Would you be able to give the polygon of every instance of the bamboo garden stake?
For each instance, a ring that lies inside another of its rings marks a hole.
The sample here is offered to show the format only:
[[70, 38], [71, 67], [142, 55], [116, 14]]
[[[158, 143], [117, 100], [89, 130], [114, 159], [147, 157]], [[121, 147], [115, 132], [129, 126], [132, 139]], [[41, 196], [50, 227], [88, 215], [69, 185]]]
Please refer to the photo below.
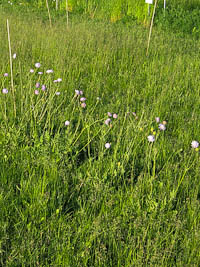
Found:
[[48, 2], [48, 0], [46, 0], [46, 4], [48, 12], [49, 17], [50, 27], [52, 27], [52, 25], [50, 13]]
[[157, 0], [155, 2], [152, 18], [150, 28], [148, 42], [146, 54], [148, 57], [148, 54], [150, 43], [151, 36], [153, 24], [155, 13], [156, 8], [157, 4]]
[[68, 7], [68, 0], [66, 0], [66, 9], [67, 23], [67, 28], [69, 28], [69, 20]]
[[13, 72], [12, 57], [11, 44], [10, 37], [9, 22], [7, 18], [7, 27], [8, 39], [9, 51], [10, 65], [11, 81], [11, 86], [13, 98], [14, 112], [14, 116], [16, 119], [16, 107], [15, 96], [14, 87], [13, 76]]
[[56, 12], [58, 9], [58, 0], [56, 0]]

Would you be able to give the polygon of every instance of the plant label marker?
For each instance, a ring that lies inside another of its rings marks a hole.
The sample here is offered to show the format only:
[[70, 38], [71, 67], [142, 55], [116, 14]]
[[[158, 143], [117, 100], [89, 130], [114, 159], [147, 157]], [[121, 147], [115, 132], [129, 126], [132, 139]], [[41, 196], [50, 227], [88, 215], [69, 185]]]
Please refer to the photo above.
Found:
[[148, 16], [150, 16], [150, 4], [153, 4], [153, 0], [145, 0], [145, 3], [149, 4], [148, 5]]

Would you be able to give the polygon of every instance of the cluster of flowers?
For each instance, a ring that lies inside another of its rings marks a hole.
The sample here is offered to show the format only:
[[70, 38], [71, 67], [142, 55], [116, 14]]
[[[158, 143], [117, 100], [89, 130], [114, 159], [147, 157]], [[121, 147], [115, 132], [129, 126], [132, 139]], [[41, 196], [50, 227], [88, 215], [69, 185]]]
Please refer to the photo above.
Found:
[[[75, 90], [75, 96], [78, 97], [79, 97], [81, 107], [84, 108], [86, 108], [86, 99], [83, 95], [83, 91], [81, 90]], [[118, 114], [109, 112], [107, 113], [108, 117], [104, 123], [107, 125], [113, 126], [111, 124], [112, 121], [111, 118], [116, 119], [118, 118]], [[165, 121], [164, 120], [161, 124], [160, 122], [160, 118], [156, 116], [155, 121], [159, 124], [158, 127], [160, 131], [165, 131], [167, 122]], [[36, 88], [36, 90], [34, 92], [35, 95], [39, 95], [39, 90], [37, 90], [41, 87], [41, 90], [44, 91], [46, 90], [46, 85], [42, 84], [41, 86], [38, 81], [35, 86]], [[149, 135], [147, 138], [150, 143], [151, 143], [155, 142], [156, 138], [154, 130], [153, 129], [153, 134]], [[194, 141], [191, 142], [191, 147], [197, 150], [198, 150], [199, 144], [199, 142], [194, 140]], [[7, 88], [3, 88], [2, 91], [3, 94], [8, 94], [8, 90]], [[38, 69], [42, 66], [41, 65], [38, 61], [35, 65], [36, 69]], [[57, 79], [52, 82], [57, 83], [59, 83], [63, 80], [60, 78]], [[106, 149], [108, 149], [112, 146], [111, 145], [110, 143], [106, 143], [105, 146]], [[49, 69], [45, 72], [48, 74], [54, 73], [52, 69]], [[69, 126], [70, 125], [70, 121], [66, 120], [65, 122], [65, 126]], [[30, 69], [30, 73], [34, 73], [35, 71], [34, 69]], [[9, 75], [8, 73], [4, 73], [4, 77], [8, 77]], [[138, 118], [135, 112], [132, 112], [132, 113], [136, 118], [137, 119]], [[13, 54], [13, 59], [17, 58], [16, 57], [16, 54], [17, 53]], [[39, 70], [38, 74], [41, 75], [44, 73], [40, 71]], [[60, 96], [60, 92], [56, 92], [55, 94]], [[96, 100], [100, 100], [99, 96]], [[129, 111], [128, 114], [130, 113]]]
[[118, 117], [118, 115], [116, 113], [112, 114], [113, 113], [109, 112], [107, 114], [109, 118], [106, 119], [104, 123], [107, 125], [108, 125], [112, 122], [111, 118], [117, 119]]
[[86, 108], [86, 102], [85, 104], [86, 99], [83, 95], [83, 91], [81, 90], [75, 90], [75, 95], [76, 97], [80, 97], [80, 103], [82, 108]]
[[[165, 131], [166, 130], [166, 126], [167, 122], [165, 121], [164, 120], [161, 124], [160, 122], [160, 118], [158, 117], [156, 117], [155, 120], [158, 124], [159, 123], [158, 127], [160, 131]], [[147, 137], [148, 141], [152, 143], [156, 140], [155, 135], [156, 134], [151, 134], [153, 135], [150, 135]]]

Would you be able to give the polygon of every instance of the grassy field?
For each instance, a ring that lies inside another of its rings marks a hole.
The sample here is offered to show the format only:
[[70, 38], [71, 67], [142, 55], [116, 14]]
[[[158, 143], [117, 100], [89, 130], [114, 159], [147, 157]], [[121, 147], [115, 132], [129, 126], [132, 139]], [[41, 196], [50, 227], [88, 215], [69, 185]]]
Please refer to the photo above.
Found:
[[[193, 140], [200, 142], [200, 72], [200, 41], [189, 35], [183, 36], [154, 28], [148, 58], [146, 54], [148, 28], [136, 24], [110, 23], [71, 16], [68, 29], [65, 18], [59, 18], [49, 29], [49, 22], [39, 18], [39, 14], [31, 16], [23, 16], [7, 13], [0, 9], [0, 81], [1, 85], [0, 104], [0, 266], [185, 266], [200, 266], [200, 169], [198, 148], [190, 147]], [[6, 24], [8, 18], [10, 29], [13, 79], [11, 75], [7, 29]], [[198, 143], [193, 142], [193, 146], [197, 147]]]

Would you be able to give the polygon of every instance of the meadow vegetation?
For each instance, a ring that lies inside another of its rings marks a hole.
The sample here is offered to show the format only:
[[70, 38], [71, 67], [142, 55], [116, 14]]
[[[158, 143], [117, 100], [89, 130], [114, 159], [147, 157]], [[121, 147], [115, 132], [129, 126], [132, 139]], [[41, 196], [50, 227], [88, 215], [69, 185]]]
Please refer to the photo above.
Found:
[[[198, 266], [200, 262], [200, 167], [199, 163], [200, 157], [198, 144], [200, 140], [200, 89], [199, 62], [200, 42], [197, 34], [181, 31], [164, 31], [161, 24], [154, 27], [148, 58], [146, 54], [148, 27], [138, 24], [135, 20], [119, 21], [115, 23], [97, 19], [90, 19], [85, 14], [71, 15], [69, 27], [66, 26], [66, 16], [52, 16], [53, 22], [50, 29], [47, 14], [35, 10], [6, 8], [0, 5], [0, 49], [1, 53], [0, 70], [0, 238], [0, 266]], [[13, 79], [11, 73], [7, 29], [8, 18], [10, 30]]]

